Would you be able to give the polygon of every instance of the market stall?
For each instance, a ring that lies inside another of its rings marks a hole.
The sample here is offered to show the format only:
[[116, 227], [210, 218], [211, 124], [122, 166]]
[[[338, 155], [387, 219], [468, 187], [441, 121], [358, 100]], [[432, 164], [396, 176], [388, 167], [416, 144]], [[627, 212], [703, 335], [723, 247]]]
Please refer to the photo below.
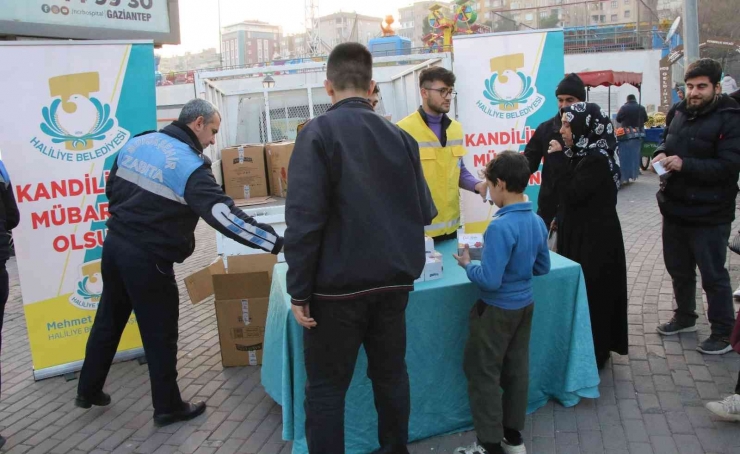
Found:
[[[411, 387], [411, 415], [409, 431], [410, 442], [446, 433], [471, 429], [472, 423], [467, 392], [467, 383], [462, 366], [463, 353], [468, 334], [468, 321], [470, 309], [479, 292], [452, 257], [457, 244], [454, 240], [435, 245], [444, 256], [444, 275], [442, 279], [418, 284], [410, 296], [407, 311], [407, 363]], [[598, 398], [599, 377], [595, 362], [585, 285], [580, 265], [553, 253], [551, 273], [534, 279], [535, 307], [530, 354], [529, 412], [533, 412], [553, 398], [565, 406], [575, 406], [581, 398]], [[293, 453], [306, 453], [304, 400], [306, 375], [304, 363], [302, 330], [293, 317], [286, 288], [287, 264], [278, 264], [274, 270], [265, 338], [262, 383], [268, 394], [283, 407], [283, 439], [294, 441]], [[346, 401], [345, 428], [347, 453], [370, 452], [377, 448], [377, 415], [374, 408], [371, 384], [366, 374], [367, 359], [361, 350]]]

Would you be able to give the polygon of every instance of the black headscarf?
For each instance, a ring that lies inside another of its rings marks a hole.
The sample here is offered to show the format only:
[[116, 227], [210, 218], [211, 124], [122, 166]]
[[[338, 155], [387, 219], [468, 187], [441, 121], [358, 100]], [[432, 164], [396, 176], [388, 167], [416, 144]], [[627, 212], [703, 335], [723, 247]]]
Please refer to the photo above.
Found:
[[579, 159], [589, 155], [607, 159], [614, 182], [618, 190], [621, 185], [621, 173], [618, 162], [618, 151], [617, 140], [613, 126], [607, 115], [597, 104], [581, 102], [562, 109], [561, 114], [565, 115], [570, 124], [573, 135], [573, 146], [565, 148], [564, 152], [570, 159]]

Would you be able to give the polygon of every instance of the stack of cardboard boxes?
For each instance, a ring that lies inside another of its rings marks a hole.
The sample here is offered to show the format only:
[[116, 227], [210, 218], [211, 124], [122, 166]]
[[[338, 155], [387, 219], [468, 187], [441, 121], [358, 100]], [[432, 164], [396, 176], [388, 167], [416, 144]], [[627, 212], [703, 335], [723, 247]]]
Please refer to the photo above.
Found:
[[277, 257], [269, 254], [242, 256], [230, 256], [227, 263], [220, 257], [210, 265], [185, 278], [185, 284], [193, 304], [198, 304], [213, 295], [217, 322], [223, 366], [256, 366], [262, 364], [263, 348], [273, 268], [277, 262]]
[[[213, 295], [223, 366], [261, 366], [273, 268], [277, 262], [277, 256], [269, 254], [232, 255], [226, 260], [221, 256], [210, 265], [185, 278], [185, 284], [193, 304], [198, 304]], [[240, 201], [274, 196], [283, 198], [287, 196], [287, 179], [289, 162], [294, 146], [294, 142], [282, 142], [263, 145], [243, 145], [226, 148], [221, 151], [223, 179], [226, 194], [237, 201], [238, 206]]]
[[287, 194], [287, 179], [289, 162], [293, 151], [294, 142], [280, 142], [264, 145], [243, 145], [222, 149], [221, 158], [225, 190], [227, 195], [236, 200], [249, 199], [270, 196], [286, 198]]

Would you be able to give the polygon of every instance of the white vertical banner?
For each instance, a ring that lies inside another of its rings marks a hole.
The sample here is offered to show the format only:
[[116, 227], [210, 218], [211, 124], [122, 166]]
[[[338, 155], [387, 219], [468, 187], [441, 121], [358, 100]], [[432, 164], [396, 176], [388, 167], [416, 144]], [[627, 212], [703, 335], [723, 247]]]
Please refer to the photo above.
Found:
[[[0, 111], [0, 144], [20, 213], [20, 223], [13, 233], [35, 377], [42, 378], [79, 369], [103, 288], [101, 257], [109, 211], [105, 191], [107, 176], [118, 152], [133, 135], [156, 128], [156, 113], [153, 44], [141, 42], [30, 42], [0, 44], [0, 59], [14, 64], [0, 66], [0, 78], [6, 87]], [[136, 319], [132, 315], [121, 340], [119, 351], [142, 352]]]
[[[539, 124], [556, 115], [557, 111], [556, 87], [564, 75], [564, 55], [563, 34], [561, 30], [538, 31], [495, 34], [456, 36], [454, 40], [454, 70], [456, 77], [458, 119], [464, 128], [465, 136], [464, 143], [469, 153], [464, 157], [465, 166], [476, 176], [497, 153], [508, 150], [522, 151]], [[481, 233], [485, 230], [496, 208], [487, 204], [481, 204], [480, 196], [462, 190], [462, 204], [466, 233]], [[532, 176], [526, 193], [536, 205], [542, 175], [538, 172]]]

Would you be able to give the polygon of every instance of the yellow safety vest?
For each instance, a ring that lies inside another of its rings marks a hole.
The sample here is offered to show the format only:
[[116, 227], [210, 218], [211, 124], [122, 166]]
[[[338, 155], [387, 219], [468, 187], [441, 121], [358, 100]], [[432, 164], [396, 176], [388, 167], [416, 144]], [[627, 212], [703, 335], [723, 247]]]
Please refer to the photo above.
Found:
[[418, 143], [420, 150], [420, 159], [425, 177], [438, 213], [430, 226], [425, 227], [426, 236], [435, 237], [453, 233], [460, 227], [460, 195], [459, 190], [460, 160], [467, 152], [463, 145], [463, 130], [461, 124], [453, 119], [446, 131], [447, 141], [443, 148], [438, 138], [425, 122], [420, 113], [417, 111], [398, 122], [398, 126], [410, 134]]

